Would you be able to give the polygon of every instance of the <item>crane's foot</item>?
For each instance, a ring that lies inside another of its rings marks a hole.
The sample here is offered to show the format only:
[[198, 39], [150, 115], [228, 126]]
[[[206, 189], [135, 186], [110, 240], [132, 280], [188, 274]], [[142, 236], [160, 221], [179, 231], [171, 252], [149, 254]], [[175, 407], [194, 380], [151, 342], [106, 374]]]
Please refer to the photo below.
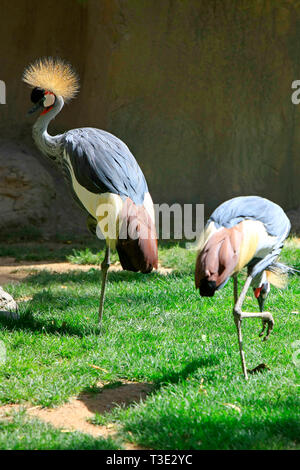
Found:
[[264, 335], [265, 329], [267, 325], [267, 332], [262, 341], [268, 340], [270, 334], [273, 329], [274, 325], [274, 320], [272, 314], [269, 312], [251, 313], [253, 312], [243, 312], [236, 308], [234, 308], [233, 313], [235, 324], [237, 329], [239, 346], [241, 362], [243, 373], [246, 380], [248, 380], [248, 371], [246, 367], [245, 354], [244, 354], [242, 338], [242, 320], [245, 318], [262, 318], [263, 324], [263, 328], [259, 335], [260, 337]]
[[251, 312], [242, 312], [242, 306], [247, 292], [250, 286], [253, 279], [251, 274], [249, 274], [241, 292], [239, 296], [238, 295], [237, 276], [234, 277], [234, 295], [235, 305], [233, 311], [234, 320], [237, 328], [239, 347], [242, 366], [243, 371], [246, 381], [248, 378], [248, 372], [246, 368], [245, 357], [243, 349], [242, 336], [242, 329], [241, 327], [243, 318], [261, 318], [263, 322], [263, 328], [261, 332], [260, 331], [260, 336], [263, 336], [267, 325], [267, 332], [263, 339], [263, 342], [267, 340], [274, 326], [274, 320], [272, 314], [268, 312], [253, 313]]
[[[263, 341], [267, 341], [274, 327], [274, 320], [272, 314], [269, 312], [259, 312], [255, 313], [249, 312], [238, 312], [235, 314], [239, 315], [240, 319], [249, 318], [260, 318], [262, 319], [263, 327], [260, 333], [259, 332], [259, 337], [263, 336]], [[264, 333], [267, 326], [267, 331], [265, 337]]]
[[[263, 318], [262, 322], [263, 324], [262, 330], [259, 334], [259, 337], [263, 337], [263, 341], [267, 341], [269, 337], [269, 336], [272, 331], [274, 327], [274, 320], [272, 314], [268, 312], [263, 312], [266, 313], [268, 316], [267, 320]], [[267, 332], [265, 336], [264, 337], [264, 332], [266, 328], [267, 326]]]

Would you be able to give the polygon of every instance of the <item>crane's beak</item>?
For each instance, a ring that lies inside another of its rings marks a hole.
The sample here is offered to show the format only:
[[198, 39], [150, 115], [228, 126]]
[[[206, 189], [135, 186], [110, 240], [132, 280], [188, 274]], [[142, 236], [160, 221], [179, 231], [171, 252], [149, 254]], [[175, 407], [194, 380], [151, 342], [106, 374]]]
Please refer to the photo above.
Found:
[[264, 310], [264, 305], [267, 298], [270, 290], [270, 285], [269, 283], [265, 283], [261, 286], [252, 290], [254, 290], [254, 294], [257, 299], [259, 305], [260, 311], [261, 312], [265, 311]]
[[30, 115], [36, 112], [41, 108], [43, 107], [43, 102], [42, 100], [37, 103], [28, 111], [27, 115]]
[[257, 298], [257, 300], [259, 305], [260, 311], [261, 312], [265, 311], [264, 310], [264, 305], [266, 298], [261, 295]]
[[211, 297], [213, 297], [215, 293], [216, 289], [216, 282], [214, 281], [208, 281], [208, 279], [207, 278], [203, 278], [200, 283], [200, 287], [199, 292], [200, 292], [200, 296]]

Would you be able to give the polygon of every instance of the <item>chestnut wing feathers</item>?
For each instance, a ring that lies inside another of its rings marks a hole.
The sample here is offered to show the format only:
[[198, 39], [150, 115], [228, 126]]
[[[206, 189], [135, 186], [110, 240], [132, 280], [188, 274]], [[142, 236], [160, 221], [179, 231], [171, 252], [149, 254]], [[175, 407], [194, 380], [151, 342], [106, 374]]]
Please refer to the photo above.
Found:
[[253, 278], [264, 270], [274, 262], [275, 262], [281, 251], [284, 241], [289, 234], [291, 226], [290, 222], [288, 218], [281, 207], [274, 203], [268, 200], [258, 196], [247, 196], [245, 197], [237, 197], [229, 200], [220, 205], [212, 214], [208, 220], [208, 224], [213, 221], [218, 229], [220, 227], [231, 228], [246, 219], [258, 220], [263, 223], [268, 234], [274, 237], [277, 237], [277, 241], [271, 252], [262, 259], [255, 258], [249, 264]]

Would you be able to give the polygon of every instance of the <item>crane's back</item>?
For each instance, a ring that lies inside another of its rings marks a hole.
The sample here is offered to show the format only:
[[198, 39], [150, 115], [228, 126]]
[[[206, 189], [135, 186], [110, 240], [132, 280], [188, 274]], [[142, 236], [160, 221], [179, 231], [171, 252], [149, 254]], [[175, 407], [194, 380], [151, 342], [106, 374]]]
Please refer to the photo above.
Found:
[[79, 184], [89, 191], [95, 194], [99, 194], [107, 192], [119, 195], [124, 201], [128, 196], [136, 205], [142, 205], [148, 189], [144, 175], [136, 160], [125, 143], [113, 135], [103, 130], [91, 128], [81, 128], [66, 132], [62, 143], [65, 154], [69, 157], [71, 166], [74, 172], [75, 177]]
[[265, 227], [268, 234], [277, 237], [281, 237], [289, 233], [291, 225], [289, 220], [282, 208], [275, 203], [259, 196], [240, 196], [226, 201], [216, 208], [209, 218], [207, 225], [211, 222], [215, 223], [216, 228], [224, 227], [229, 229], [244, 220], [253, 220], [260, 221]]
[[284, 239], [288, 236], [290, 229], [290, 222], [282, 209], [276, 204], [266, 199], [256, 196], [234, 198], [223, 203], [211, 215], [204, 230], [199, 239], [198, 254], [196, 263], [195, 278], [196, 287], [200, 289], [200, 295], [211, 295], [225, 284], [231, 275], [238, 272], [245, 266], [251, 266], [251, 270], [254, 277], [268, 267], [278, 256], [282, 248]]

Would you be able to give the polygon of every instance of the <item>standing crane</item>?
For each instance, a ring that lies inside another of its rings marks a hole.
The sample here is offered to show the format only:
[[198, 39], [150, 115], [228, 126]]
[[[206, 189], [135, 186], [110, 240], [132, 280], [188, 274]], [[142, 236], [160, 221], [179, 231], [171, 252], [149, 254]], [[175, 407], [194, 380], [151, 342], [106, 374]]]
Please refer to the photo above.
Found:
[[94, 128], [79, 128], [54, 136], [49, 135], [47, 130], [49, 124], [63, 108], [64, 104], [75, 96], [79, 89], [79, 81], [71, 66], [60, 59], [50, 58], [39, 59], [25, 68], [22, 80], [32, 88], [31, 101], [35, 104], [29, 113], [40, 111], [40, 115], [33, 126], [33, 138], [41, 152], [59, 165], [69, 184], [74, 197], [88, 214], [87, 226], [99, 236], [98, 227], [103, 234], [106, 242], [105, 256], [101, 265], [102, 279], [99, 313], [99, 324], [101, 325], [108, 269], [110, 265], [110, 251], [116, 248], [123, 269], [136, 272], [149, 273], [158, 266], [157, 241], [152, 198], [149, 193], [146, 181], [141, 169], [126, 144], [110, 133]]
[[[243, 318], [260, 317], [263, 322], [263, 328], [259, 336], [264, 336], [265, 326], [269, 325], [263, 340], [267, 340], [274, 325], [272, 313], [264, 311], [264, 302], [270, 290], [270, 283], [280, 288], [286, 285], [288, 273], [295, 270], [276, 261], [282, 249], [284, 241], [288, 236], [291, 226], [290, 221], [282, 209], [276, 204], [259, 196], [246, 196], [233, 198], [221, 204], [211, 215], [200, 237], [199, 241], [195, 272], [195, 284], [201, 295], [211, 297], [226, 284], [230, 277], [233, 276], [234, 284], [234, 304], [233, 313], [238, 335], [238, 339], [243, 373], [247, 381], [248, 377], [242, 342], [242, 331], [241, 327]], [[260, 313], [243, 312], [242, 307], [246, 294], [250, 286], [252, 286], [260, 308]], [[246, 266], [249, 274], [239, 296], [238, 294], [238, 273]]]

